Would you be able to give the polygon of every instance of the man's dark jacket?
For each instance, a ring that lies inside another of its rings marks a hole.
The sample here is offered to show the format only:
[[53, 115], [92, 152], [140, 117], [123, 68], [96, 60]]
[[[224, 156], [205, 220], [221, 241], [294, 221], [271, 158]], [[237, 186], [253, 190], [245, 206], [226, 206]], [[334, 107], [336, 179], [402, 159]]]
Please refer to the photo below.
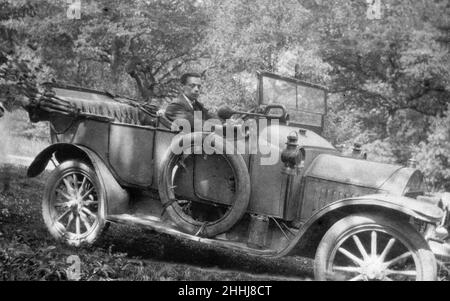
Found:
[[190, 104], [188, 99], [181, 93], [178, 98], [171, 102], [166, 108], [165, 113], [166, 118], [173, 122], [178, 119], [184, 119], [189, 121], [193, 130], [194, 124], [194, 111], [198, 111], [202, 112], [202, 119], [205, 120], [216, 118], [218, 117], [212, 114], [198, 101], [194, 101]]

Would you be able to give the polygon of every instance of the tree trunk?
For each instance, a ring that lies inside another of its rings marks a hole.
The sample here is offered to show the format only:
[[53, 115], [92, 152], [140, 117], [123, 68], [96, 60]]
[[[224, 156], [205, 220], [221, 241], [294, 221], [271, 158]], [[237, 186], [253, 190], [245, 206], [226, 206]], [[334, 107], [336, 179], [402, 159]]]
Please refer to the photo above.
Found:
[[154, 80], [153, 76], [150, 76], [150, 80], [141, 70], [142, 63], [141, 59], [137, 57], [132, 57], [128, 63], [126, 69], [127, 73], [136, 81], [137, 87], [143, 100], [148, 101], [155, 96], [154, 93], [153, 88], [155, 84], [155, 80]]

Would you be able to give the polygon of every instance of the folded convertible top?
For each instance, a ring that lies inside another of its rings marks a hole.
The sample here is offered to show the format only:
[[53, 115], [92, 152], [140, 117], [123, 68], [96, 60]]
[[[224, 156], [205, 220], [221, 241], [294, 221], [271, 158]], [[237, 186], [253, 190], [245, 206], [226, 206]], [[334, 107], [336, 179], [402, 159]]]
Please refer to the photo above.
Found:
[[155, 126], [157, 123], [157, 115], [158, 107], [150, 104], [142, 103], [132, 99], [114, 96], [108, 93], [84, 88], [49, 83], [45, 85], [46, 89], [45, 93], [31, 103], [28, 109], [32, 121], [48, 120], [49, 115], [54, 114], [60, 114], [72, 116], [84, 116], [104, 118], [116, 122], [143, 126], [148, 125]]

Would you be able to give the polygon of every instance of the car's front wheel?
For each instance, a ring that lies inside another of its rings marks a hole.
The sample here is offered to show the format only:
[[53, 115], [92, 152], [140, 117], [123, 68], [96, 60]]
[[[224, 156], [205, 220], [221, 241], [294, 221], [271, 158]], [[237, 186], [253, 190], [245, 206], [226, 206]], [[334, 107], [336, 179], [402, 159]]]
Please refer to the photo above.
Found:
[[320, 243], [316, 253], [315, 264], [315, 276], [317, 280], [358, 281], [431, 281], [436, 280], [436, 259], [423, 238], [409, 223], [375, 214], [362, 214], [360, 215], [352, 215], [342, 219], [332, 226], [325, 235]]
[[49, 231], [55, 238], [73, 246], [79, 246], [83, 244], [93, 244], [99, 237], [105, 228], [106, 224], [102, 213], [104, 204], [102, 189], [94, 169], [89, 165], [83, 162], [72, 160], [61, 163], [51, 174], [47, 182], [42, 205], [42, 212], [44, 221]]

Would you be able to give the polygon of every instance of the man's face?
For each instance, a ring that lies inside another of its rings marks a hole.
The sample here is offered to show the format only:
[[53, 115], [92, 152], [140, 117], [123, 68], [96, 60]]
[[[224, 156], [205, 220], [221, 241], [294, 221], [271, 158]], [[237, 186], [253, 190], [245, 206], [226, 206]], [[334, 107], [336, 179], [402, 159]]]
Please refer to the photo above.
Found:
[[198, 100], [199, 94], [200, 96], [201, 84], [201, 79], [197, 77], [188, 77], [186, 83], [183, 87], [183, 93], [191, 100]]

